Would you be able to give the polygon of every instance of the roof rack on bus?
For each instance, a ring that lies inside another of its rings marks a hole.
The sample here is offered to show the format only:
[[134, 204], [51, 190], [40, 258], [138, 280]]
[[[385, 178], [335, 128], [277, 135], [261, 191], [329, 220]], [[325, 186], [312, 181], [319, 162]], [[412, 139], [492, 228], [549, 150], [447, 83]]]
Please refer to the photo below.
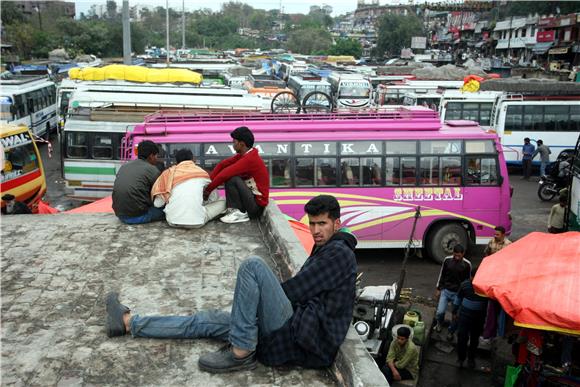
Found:
[[35, 82], [40, 81], [49, 81], [48, 77], [45, 75], [9, 75], [11, 76], [1, 77], [0, 82], [3, 86], [14, 85], [23, 85], [27, 83]]
[[348, 112], [321, 114], [210, 114], [201, 115], [185, 112], [181, 114], [165, 112], [159, 112], [146, 116], [143, 124], [136, 126], [133, 134], [148, 134], [166, 135], [172, 133], [214, 133], [229, 132], [239, 126], [249, 126], [254, 132], [275, 132], [279, 131], [294, 132], [309, 132], [313, 130], [331, 132], [354, 131], [394, 130], [432, 131], [441, 129], [441, 123], [437, 114], [428, 110], [401, 108], [393, 111], [366, 112], [362, 113]]

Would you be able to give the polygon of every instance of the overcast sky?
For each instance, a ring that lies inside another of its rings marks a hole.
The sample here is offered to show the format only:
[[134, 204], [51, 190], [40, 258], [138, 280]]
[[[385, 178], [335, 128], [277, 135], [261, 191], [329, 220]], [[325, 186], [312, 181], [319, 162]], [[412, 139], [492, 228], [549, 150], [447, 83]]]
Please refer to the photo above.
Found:
[[[257, 9], [278, 9], [282, 3], [285, 13], [299, 13], [308, 14], [311, 5], [316, 5], [321, 6], [325, 4], [332, 6], [333, 10], [332, 16], [344, 14], [355, 9], [357, 4], [357, 0], [284, 0], [280, 3], [280, 0], [247, 0], [239, 2], [245, 3]], [[204, 0], [185, 0], [185, 10], [192, 11], [203, 8], [209, 8], [215, 11], [221, 10], [221, 5], [229, 1], [219, 0], [210, 1]], [[106, 4], [106, 0], [75, 0], [77, 17], [83, 12], [86, 13], [92, 4]], [[165, 7], [166, 0], [129, 0], [129, 6], [140, 5], [152, 7], [159, 6]], [[181, 11], [183, 2], [182, 0], [168, 0], [169, 7]], [[399, 1], [380, 0], [380, 4], [398, 4]], [[123, 0], [116, 0], [117, 6], [121, 11]], [[401, 3], [409, 3], [405, 0], [402, 0]], [[367, 0], [370, 4], [371, 0]]]

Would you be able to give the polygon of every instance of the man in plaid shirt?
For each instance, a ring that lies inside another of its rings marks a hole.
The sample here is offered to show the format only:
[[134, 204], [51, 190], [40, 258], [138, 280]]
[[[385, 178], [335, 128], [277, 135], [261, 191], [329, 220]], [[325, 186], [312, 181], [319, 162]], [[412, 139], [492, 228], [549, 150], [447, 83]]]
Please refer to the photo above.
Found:
[[200, 311], [191, 316], [155, 316], [149, 317], [131, 316], [129, 308], [119, 303], [117, 293], [109, 293], [106, 300], [107, 318], [106, 328], [109, 337], [124, 335], [129, 332], [133, 337], [166, 338], [195, 338], [210, 337], [228, 341], [226, 345], [216, 352], [204, 354], [198, 359], [201, 370], [218, 373], [252, 369], [256, 367], [258, 359], [266, 365], [297, 365], [308, 368], [319, 368], [331, 365], [346, 335], [351, 321], [355, 295], [356, 262], [354, 251], [356, 240], [354, 236], [340, 229], [340, 205], [333, 196], [321, 195], [310, 200], [305, 206], [305, 211], [308, 215], [310, 230], [315, 243], [312, 253], [298, 273], [293, 278], [281, 283], [263, 260], [258, 257], [250, 257], [241, 264], [238, 272], [231, 313], [220, 311]]

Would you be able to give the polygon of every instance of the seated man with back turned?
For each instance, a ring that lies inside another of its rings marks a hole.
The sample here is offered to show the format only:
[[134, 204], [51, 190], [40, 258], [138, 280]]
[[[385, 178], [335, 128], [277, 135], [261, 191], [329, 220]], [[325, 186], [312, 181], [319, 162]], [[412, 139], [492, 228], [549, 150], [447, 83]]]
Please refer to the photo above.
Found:
[[215, 338], [229, 342], [219, 351], [202, 355], [199, 360], [199, 365], [202, 370], [215, 373], [228, 372], [255, 368], [257, 359], [268, 366], [287, 365], [297, 365], [309, 368], [327, 367], [331, 365], [346, 335], [351, 322], [355, 295], [356, 262], [354, 251], [356, 240], [352, 234], [340, 230], [340, 205], [333, 196], [321, 195], [310, 200], [305, 206], [315, 246], [310, 256], [295, 276], [281, 283], [266, 263], [260, 257], [250, 257], [243, 261], [238, 270], [231, 313], [223, 311], [200, 311], [190, 316], [156, 316], [150, 317], [132, 316], [128, 308], [118, 302], [118, 293], [109, 293], [106, 300], [107, 320], [106, 327], [109, 338], [130, 333], [133, 337], [190, 339], [195, 338]]
[[216, 191], [214, 199], [203, 205], [203, 189], [210, 183], [209, 174], [194, 163], [192, 150], [186, 149], [179, 149], [175, 155], [177, 164], [162, 172], [152, 188], [151, 195], [154, 200], [154, 206], [160, 208], [165, 206], [164, 210], [168, 224], [175, 227], [199, 228], [222, 213], [226, 209], [224, 200], [216, 200], [218, 196]]
[[157, 167], [157, 156], [159, 152], [157, 145], [151, 141], [144, 141], [139, 144], [137, 149], [138, 159], [134, 160], [122, 165], [117, 174], [114, 184], [112, 196], [112, 206], [116, 216], [124, 223], [129, 224], [138, 224], [147, 223], [164, 219], [165, 215], [162, 209], [154, 207], [151, 197], [151, 191], [152, 187], [161, 172]]
[[211, 192], [221, 184], [225, 184], [226, 202], [228, 213], [219, 220], [225, 223], [235, 223], [244, 222], [259, 217], [268, 203], [269, 191], [269, 173], [257, 149], [253, 148], [254, 142], [253, 132], [246, 127], [239, 127], [230, 133], [233, 140], [233, 148], [237, 154], [218, 163], [210, 175], [212, 181], [206, 188], [204, 192], [204, 199], [208, 198]]

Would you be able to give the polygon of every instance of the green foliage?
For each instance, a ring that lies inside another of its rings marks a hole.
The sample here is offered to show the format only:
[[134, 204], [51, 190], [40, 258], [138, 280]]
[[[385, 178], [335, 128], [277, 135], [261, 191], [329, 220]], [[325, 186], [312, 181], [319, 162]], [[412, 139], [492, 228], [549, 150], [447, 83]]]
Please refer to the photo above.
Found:
[[24, 16], [20, 9], [16, 5], [15, 3], [5, 1], [1, 6], [1, 20], [3, 25], [10, 24], [15, 24], [24, 21]]
[[379, 21], [378, 36], [376, 51], [377, 56], [399, 56], [401, 48], [410, 47], [412, 36], [423, 36], [423, 27], [420, 19], [413, 15], [406, 16], [391, 14], [384, 14]]
[[331, 46], [328, 51], [328, 55], [346, 55], [353, 56], [359, 59], [362, 54], [363, 48], [359, 41], [355, 39], [349, 38], [341, 38], [337, 40], [335, 45]]
[[320, 28], [306, 28], [293, 31], [289, 34], [287, 43], [288, 49], [294, 52], [309, 55], [318, 52], [327, 52], [332, 44], [332, 37], [328, 31]]

